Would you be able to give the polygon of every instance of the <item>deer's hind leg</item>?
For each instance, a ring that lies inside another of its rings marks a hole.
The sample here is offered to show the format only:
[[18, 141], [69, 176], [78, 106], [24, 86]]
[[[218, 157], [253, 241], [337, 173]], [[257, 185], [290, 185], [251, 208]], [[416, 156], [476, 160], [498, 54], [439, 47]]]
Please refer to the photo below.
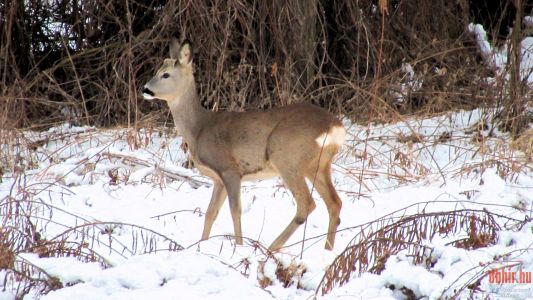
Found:
[[325, 248], [330, 250], [333, 249], [334, 245], [337, 228], [340, 223], [340, 211], [342, 207], [342, 202], [332, 182], [331, 175], [331, 158], [328, 162], [316, 168], [312, 171], [310, 170], [306, 173], [306, 177], [314, 186], [326, 205], [329, 216], [329, 221], [327, 237]]
[[281, 248], [298, 228], [302, 224], [307, 221], [309, 214], [314, 210], [316, 205], [313, 200], [305, 181], [303, 174], [283, 174], [282, 172], [281, 176], [285, 185], [292, 193], [296, 201], [297, 207], [295, 215], [283, 232], [278, 236], [270, 246], [269, 249], [274, 250]]

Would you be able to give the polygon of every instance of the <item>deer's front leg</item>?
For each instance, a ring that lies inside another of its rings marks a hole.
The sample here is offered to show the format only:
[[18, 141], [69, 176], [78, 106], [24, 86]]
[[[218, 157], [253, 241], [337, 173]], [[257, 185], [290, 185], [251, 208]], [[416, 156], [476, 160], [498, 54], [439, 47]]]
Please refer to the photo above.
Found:
[[243, 240], [241, 226], [241, 212], [242, 212], [240, 196], [241, 182], [241, 175], [236, 171], [230, 170], [222, 172], [221, 177], [227, 191], [229, 200], [230, 210], [233, 222], [234, 228], [234, 232], [236, 244], [241, 245], [243, 244]]
[[227, 195], [226, 189], [223, 183], [217, 180], [214, 180], [214, 186], [211, 199], [205, 216], [204, 227], [202, 235], [202, 240], [205, 240], [209, 238], [210, 233], [212, 226]]

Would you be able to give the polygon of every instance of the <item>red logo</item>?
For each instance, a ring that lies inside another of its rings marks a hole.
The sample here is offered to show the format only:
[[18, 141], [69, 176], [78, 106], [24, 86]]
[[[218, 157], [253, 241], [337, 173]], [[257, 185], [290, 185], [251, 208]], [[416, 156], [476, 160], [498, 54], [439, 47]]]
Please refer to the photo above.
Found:
[[531, 283], [531, 271], [522, 271], [522, 269], [517, 269], [519, 270], [514, 271], [510, 268], [502, 268], [500, 269], [496, 269], [489, 271], [489, 283], [494, 284], [522, 284]]

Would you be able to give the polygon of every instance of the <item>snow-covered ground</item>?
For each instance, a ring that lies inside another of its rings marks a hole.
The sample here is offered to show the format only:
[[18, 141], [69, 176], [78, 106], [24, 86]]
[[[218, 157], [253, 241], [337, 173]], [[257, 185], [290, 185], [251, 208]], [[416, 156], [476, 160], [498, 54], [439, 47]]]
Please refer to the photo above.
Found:
[[[0, 164], [0, 209], [1, 233], [12, 232], [8, 238], [0, 236], [0, 245], [16, 245], [17, 255], [9, 269], [0, 270], [0, 300], [13, 299], [28, 286], [28, 300], [38, 295], [42, 286], [63, 286], [40, 297], [46, 299], [310, 299], [315, 296], [326, 299], [419, 299], [464, 298], [533, 299], [531, 276], [533, 269], [533, 225], [531, 221], [533, 198], [533, 169], [531, 151], [525, 153], [504, 133], [499, 132], [490, 122], [492, 110], [480, 110], [452, 112], [426, 119], [410, 118], [396, 124], [360, 126], [344, 121], [348, 131], [347, 140], [334, 165], [334, 183], [343, 201], [341, 223], [333, 251], [323, 250], [328, 219], [326, 208], [316, 192], [317, 208], [281, 251], [272, 255], [265, 249], [294, 216], [295, 201], [277, 179], [242, 184], [242, 226], [246, 244], [237, 247], [232, 241], [233, 227], [227, 203], [215, 223], [209, 240], [200, 242], [204, 213], [210, 200], [211, 184], [195, 170], [186, 168], [186, 154], [181, 148], [181, 138], [168, 129], [101, 129], [65, 124], [45, 132], [25, 132], [2, 136], [11, 137], [0, 144]], [[489, 66], [500, 69], [507, 52], [491, 48], [481, 27], [472, 25], [470, 29], [477, 37], [482, 54]], [[523, 70], [530, 81], [533, 39], [523, 41]], [[48, 280], [46, 284], [24, 285], [23, 277], [28, 274], [35, 279]], [[0, 264], [11, 259], [0, 251]], [[527, 282], [509, 282], [509, 278], [520, 279]], [[57, 278], [56, 284], [51, 284], [50, 278]]]
[[[321, 281], [329, 265], [363, 229], [363, 225], [385, 216], [386, 223], [416, 214], [467, 209], [492, 212], [501, 226], [494, 243], [476, 249], [452, 246], [450, 242], [467, 237], [466, 230], [424, 238], [423, 244], [434, 250], [429, 256], [430, 264], [415, 264], [406, 249], [390, 256], [380, 274], [355, 271], [344, 285], [334, 282], [332, 291], [322, 296], [327, 299], [405, 298], [409, 294], [434, 299], [460, 294], [465, 297], [473, 290], [466, 287], [477, 278], [481, 279], [475, 290], [478, 295], [509, 295], [513, 298], [533, 297], [533, 284], [490, 283], [489, 270], [512, 266], [504, 270], [533, 272], [533, 223], [525, 223], [520, 230], [509, 226], [531, 217], [533, 197], [533, 172], [520, 151], [513, 150], [506, 136], [494, 129], [490, 138], [491, 125], [483, 126], [482, 110], [450, 113], [425, 120], [410, 119], [393, 125], [373, 125], [369, 128], [346, 123], [349, 133], [347, 141], [334, 166], [334, 181], [343, 201], [342, 219], [334, 251], [323, 250], [328, 217], [325, 206], [316, 193], [317, 209], [289, 241], [286, 248], [270, 257], [262, 246], [270, 243], [291, 219], [295, 210], [294, 200], [277, 179], [244, 184], [242, 193], [244, 246], [235, 246], [231, 238], [233, 228], [227, 203], [216, 220], [210, 240], [198, 242], [203, 225], [203, 215], [210, 198], [210, 183], [194, 170], [183, 168], [187, 156], [180, 148], [181, 138], [163, 129], [135, 130], [129, 129], [101, 130], [88, 127], [60, 126], [43, 133], [25, 132], [26, 143], [34, 145], [34, 151], [18, 149], [23, 154], [18, 164], [32, 165], [17, 175], [6, 173], [0, 184], [0, 208], [15, 200], [34, 201], [28, 213], [42, 239], [76, 241], [95, 251], [103, 262], [83, 262], [73, 257], [41, 257], [34, 253], [20, 253], [17, 260], [38, 266], [49, 275], [58, 278], [65, 287], [48, 293], [42, 299], [292, 299], [308, 299], [314, 295], [322, 295]], [[0, 299], [13, 299], [17, 278], [10, 275]], [[280, 281], [275, 272], [282, 267], [296, 270], [288, 281]], [[3, 226], [9, 226], [11, 218], [2, 217]]]

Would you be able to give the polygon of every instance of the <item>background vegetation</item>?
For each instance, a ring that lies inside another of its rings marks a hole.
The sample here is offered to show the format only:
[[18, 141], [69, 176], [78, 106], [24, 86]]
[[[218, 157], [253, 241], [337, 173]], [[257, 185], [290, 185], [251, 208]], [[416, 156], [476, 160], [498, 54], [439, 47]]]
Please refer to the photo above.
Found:
[[[474, 38], [466, 29], [470, 22], [483, 22], [495, 41], [505, 37], [511, 24], [530, 10], [528, 3], [507, 1], [470, 4], [467, 0], [405, 1], [334, 0], [257, 1], [227, 0], [172, 1], [156, 0], [147, 1], [61, 0], [7, 0], [0, 3], [0, 123], [3, 128], [46, 126], [66, 120], [100, 126], [124, 125], [145, 126], [160, 122], [172, 123], [165, 105], [143, 102], [138, 91], [167, 53], [169, 38], [173, 35], [192, 40], [199, 91], [206, 107], [235, 110], [276, 106], [294, 102], [309, 101], [346, 115], [357, 121], [392, 121], [402, 114], [419, 112], [428, 113], [464, 107], [475, 107], [499, 101], [508, 120], [516, 120], [527, 102], [525, 88], [514, 87], [510, 94], [502, 84], [488, 87], [485, 79], [492, 71], [483, 66]], [[523, 127], [525, 118], [510, 126]], [[516, 41], [520, 41], [522, 30], [517, 30]]]

